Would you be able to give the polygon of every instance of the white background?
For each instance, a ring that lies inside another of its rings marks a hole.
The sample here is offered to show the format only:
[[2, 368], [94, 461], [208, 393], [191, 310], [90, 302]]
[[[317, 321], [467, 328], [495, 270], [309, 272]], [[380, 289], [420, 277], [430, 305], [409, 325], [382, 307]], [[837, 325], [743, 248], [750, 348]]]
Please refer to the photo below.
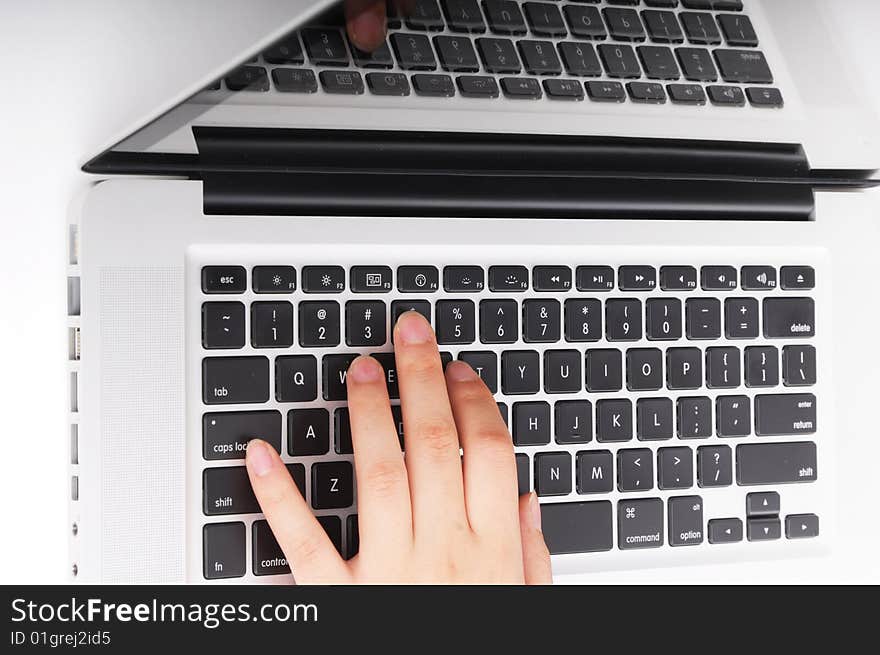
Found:
[[[65, 216], [71, 197], [89, 181], [77, 171], [84, 159], [148, 109], [168, 82], [167, 71], [191, 66], [195, 58], [206, 56], [204, 38], [177, 28], [165, 0], [153, 0], [154, 6], [165, 5], [161, 21], [146, 2], [103, 0], [19, 2], [0, 0], [0, 295], [0, 556], [0, 583], [46, 583], [67, 579], [67, 478], [65, 282]], [[880, 363], [877, 334], [880, 323], [876, 288], [880, 270], [876, 252], [880, 239], [880, 213], [860, 222], [843, 216], [832, 249], [835, 262], [835, 308], [841, 318], [836, 321], [835, 379], [848, 386], [839, 393], [838, 427], [846, 446], [841, 452], [842, 542], [834, 557], [806, 567], [798, 562], [631, 574], [607, 574], [601, 580], [696, 580], [880, 581], [878, 510]], [[844, 41], [851, 46], [851, 65], [861, 72], [880, 112], [880, 82], [876, 70], [876, 26], [880, 24], [880, 4], [873, 0], [834, 1], [846, 15]], [[177, 0], [180, 12], [198, 4]], [[880, 192], [872, 193], [880, 208]]]

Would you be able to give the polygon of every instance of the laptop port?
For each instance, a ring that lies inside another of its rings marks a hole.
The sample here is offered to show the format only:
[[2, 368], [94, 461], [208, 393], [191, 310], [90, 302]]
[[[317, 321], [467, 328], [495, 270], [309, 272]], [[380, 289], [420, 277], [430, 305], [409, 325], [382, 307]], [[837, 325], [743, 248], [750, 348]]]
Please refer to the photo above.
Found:
[[68, 316], [80, 316], [80, 277], [68, 277]]
[[71, 501], [79, 501], [79, 487], [78, 476], [74, 475], [71, 479]]
[[78, 375], [76, 371], [71, 372], [70, 383], [70, 412], [78, 412]]
[[78, 465], [78, 424], [71, 424], [70, 439], [70, 456], [72, 465]]
[[78, 361], [80, 358], [80, 327], [71, 327], [69, 330], [68, 344], [69, 350], [69, 361]]

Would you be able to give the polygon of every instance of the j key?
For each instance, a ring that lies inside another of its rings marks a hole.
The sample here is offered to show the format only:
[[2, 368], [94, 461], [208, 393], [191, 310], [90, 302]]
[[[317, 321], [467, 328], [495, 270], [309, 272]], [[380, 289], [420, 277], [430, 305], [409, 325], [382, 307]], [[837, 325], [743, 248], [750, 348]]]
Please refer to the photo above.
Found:
[[609, 266], [579, 266], [576, 270], [576, 286], [579, 291], [609, 291], [614, 289], [615, 283], [615, 276], [614, 269]]
[[441, 67], [445, 70], [455, 72], [479, 72], [479, 62], [470, 38], [453, 36], [435, 36], [434, 41]]
[[668, 43], [681, 43], [684, 39], [683, 33], [675, 13], [670, 11], [647, 10], [641, 12], [641, 16], [644, 22], [651, 40], [655, 42]]
[[781, 524], [778, 517], [765, 517], [761, 518], [746, 518], [747, 532], [747, 539], [750, 541], [757, 541], [776, 540], [781, 538]]
[[202, 344], [205, 349], [234, 349], [243, 348], [245, 341], [245, 312], [244, 305], [239, 302], [208, 302], [202, 304]]
[[776, 386], [779, 382], [779, 353], [776, 347], [770, 346], [755, 346], [746, 348], [744, 352], [745, 372], [745, 384], [749, 387], [769, 387]]
[[495, 98], [499, 97], [500, 93], [497, 82], [494, 77], [484, 76], [459, 76], [457, 79], [458, 88], [462, 96], [480, 98]]
[[613, 456], [611, 452], [606, 450], [598, 451], [582, 451], [577, 454], [576, 466], [577, 492], [581, 494], [605, 493], [612, 492], [614, 483], [613, 462]]
[[474, 303], [469, 300], [451, 300], [447, 301], [438, 301], [435, 306], [437, 339], [439, 344], [469, 344], [475, 340], [475, 310]]
[[437, 268], [433, 266], [400, 266], [397, 270], [397, 284], [399, 292], [408, 293], [430, 293], [436, 291], [439, 286], [439, 273]]
[[610, 501], [594, 501], [596, 502], [549, 503], [541, 505], [541, 513], [542, 531], [550, 554], [576, 553], [606, 551], [613, 547], [612, 507]]
[[519, 337], [518, 319], [518, 310], [516, 300], [485, 300], [480, 302], [480, 341], [484, 343], [514, 343]]
[[519, 49], [526, 72], [535, 75], [559, 75], [562, 71], [562, 66], [554, 48], [554, 44], [549, 41], [536, 41], [520, 40], [518, 44]]
[[773, 76], [762, 52], [753, 50], [738, 50], [716, 49], [714, 53], [721, 75], [725, 82], [732, 83], [761, 84], [773, 84]]
[[735, 396], [719, 396], [716, 400], [716, 432], [719, 437], [741, 437], [748, 436], [751, 431], [751, 415], [750, 400], [748, 396], [737, 395]]
[[669, 521], [669, 546], [686, 546], [697, 545], [703, 542], [703, 504], [701, 496], [670, 497], [668, 501]]
[[254, 266], [252, 273], [252, 284], [254, 292], [262, 294], [269, 293], [290, 293], [296, 290], [297, 282], [296, 271], [294, 267], [290, 266]]
[[392, 273], [390, 267], [384, 266], [352, 266], [350, 274], [350, 280], [351, 290], [356, 293], [383, 293], [392, 290]]
[[566, 266], [537, 266], [532, 269], [532, 285], [535, 290], [541, 292], [566, 291], [570, 289], [572, 285], [572, 273], [570, 268]]
[[458, 359], [470, 365], [483, 381], [493, 394], [497, 392], [498, 388], [498, 365], [497, 356], [494, 352], [489, 351], [485, 352], [459, 352]]
[[663, 501], [658, 498], [643, 498], [622, 500], [618, 501], [618, 546], [621, 550], [630, 549], [655, 548], [662, 546], [664, 542], [664, 530]]
[[269, 90], [269, 81], [267, 72], [265, 68], [257, 66], [244, 66], [229, 74], [225, 79], [226, 84], [229, 89], [233, 91], [251, 91], [264, 92]]
[[691, 84], [671, 84], [667, 86], [667, 91], [672, 102], [678, 104], [704, 105], [707, 100], [705, 92], [701, 85]]
[[561, 337], [561, 311], [559, 302], [555, 300], [525, 300], [523, 304], [523, 337], [525, 342], [532, 343], [542, 342], [542, 343], [559, 341]]
[[599, 77], [602, 73], [601, 66], [593, 45], [585, 43], [569, 42], [563, 42], [558, 45], [560, 54], [566, 70], [569, 75], [591, 77]]
[[521, 402], [513, 404], [513, 424], [512, 435], [514, 444], [518, 446], [539, 445], [545, 445], [550, 443], [550, 405], [545, 402]]
[[318, 408], [292, 410], [288, 412], [288, 451], [291, 456], [323, 455], [329, 452], [330, 442], [329, 413], [326, 409]]
[[737, 484], [741, 486], [777, 484], [815, 481], [817, 477], [817, 456], [815, 442], [788, 442], [780, 443], [742, 444], [737, 446], [736, 452], [737, 476]]
[[203, 512], [206, 516], [255, 513], [260, 512], [260, 507], [251, 487], [246, 468], [242, 467], [234, 467], [210, 468], [204, 470], [202, 483], [203, 497]]
[[523, 453], [517, 453], [515, 456], [518, 484], [518, 491], [519, 495], [527, 494], [531, 489], [529, 456]]
[[640, 398], [637, 402], [636, 408], [637, 420], [637, 436], [640, 441], [672, 439], [673, 434], [673, 407], [672, 400], [668, 398]]
[[334, 412], [334, 449], [337, 454], [352, 454], [353, 450], [349, 411], [347, 407], [339, 407]]
[[724, 291], [737, 288], [737, 272], [735, 267], [729, 266], [703, 266], [701, 270], [701, 289], [708, 291]]
[[674, 298], [653, 298], [646, 301], [646, 332], [648, 340], [673, 340], [680, 339], [682, 335], [682, 309], [681, 300]]
[[667, 352], [667, 385], [669, 389], [675, 390], [699, 388], [702, 384], [702, 352], [697, 348], [669, 348]]
[[518, 3], [512, 0], [486, 0], [483, 4], [491, 31], [500, 34], [518, 35], [526, 33], [526, 25]]
[[367, 84], [373, 94], [387, 96], [408, 96], [410, 92], [409, 82], [404, 74], [385, 72], [380, 73], [375, 72], [366, 74]]
[[306, 51], [312, 63], [323, 66], [344, 66], [348, 64], [348, 57], [344, 41], [338, 29], [305, 28], [301, 32]]
[[626, 449], [618, 451], [617, 465], [618, 471], [618, 491], [625, 492], [650, 490], [654, 487], [653, 454], [651, 449]]
[[596, 428], [597, 440], [601, 442], [612, 442], [631, 441], [633, 436], [632, 405], [629, 399], [597, 400], [596, 407], [597, 411]]
[[621, 45], [602, 44], [598, 46], [598, 51], [606, 72], [609, 77], [620, 78], [636, 78], [641, 77], [641, 70], [635, 52], [631, 46]]
[[810, 434], [816, 432], [816, 397], [812, 394], [766, 394], [755, 396], [755, 429], [758, 436], [794, 435], [799, 434]]
[[586, 443], [592, 440], [592, 404], [586, 400], [573, 400], [571, 401], [558, 401], [554, 407], [554, 421], [556, 442], [560, 444]]
[[558, 7], [553, 4], [542, 2], [524, 2], [523, 7], [532, 33], [539, 36], [558, 37], [565, 37], [568, 33], [561, 13]]
[[[209, 524], [203, 526], [203, 574], [206, 579], [218, 579], [240, 577], [244, 576], [246, 569], [246, 532], [244, 523], [240, 522]], [[609, 521], [610, 519], [610, 502], [609, 504]]]
[[807, 297], [787, 297], [785, 298], [765, 298], [763, 302], [763, 333], [766, 338], [803, 338], [815, 336], [815, 316], [814, 299]]
[[646, 291], [654, 289], [656, 285], [656, 269], [651, 266], [621, 266], [618, 271], [619, 286], [621, 291]]
[[711, 56], [708, 50], [702, 48], [676, 47], [676, 53], [683, 73], [685, 78], [691, 81], [704, 81], [713, 82], [718, 79], [717, 72]]
[[456, 32], [483, 32], [486, 28], [477, 0], [442, 0], [443, 11], [446, 18], [447, 24], [450, 30]]
[[554, 453], [539, 453], [534, 456], [535, 476], [535, 492], [540, 496], [565, 495], [570, 493], [572, 489], [572, 463], [571, 454], [567, 452], [558, 452]]
[[730, 486], [733, 482], [733, 473], [732, 452], [729, 446], [724, 445], [702, 446], [697, 449], [697, 469], [698, 483], [700, 487], [707, 487]]
[[246, 272], [244, 268], [240, 266], [206, 266], [202, 268], [201, 277], [202, 291], [207, 294], [230, 293], [241, 293], [245, 291], [246, 287]]
[[398, 378], [396, 368], [396, 361], [394, 353], [384, 352], [386, 353], [376, 353], [372, 356], [379, 362], [383, 369], [389, 396], [392, 399], [399, 399], [399, 389]]
[[586, 352], [586, 389], [591, 392], [618, 391], [622, 389], [622, 355], [619, 349], [591, 349]]
[[455, 93], [455, 87], [452, 78], [447, 75], [421, 74], [414, 74], [411, 79], [413, 86], [417, 95], [436, 97], [452, 97]]
[[641, 46], [637, 48], [638, 54], [647, 77], [652, 79], [667, 80], [678, 80], [680, 77], [680, 72], [674, 56], [670, 48], [661, 46]]
[[690, 447], [682, 446], [683, 447], [660, 448], [658, 452], [658, 487], [663, 490], [672, 489], [685, 489], [693, 486], [693, 453]]
[[721, 334], [721, 302], [715, 298], [691, 298], [686, 301], [686, 328], [687, 338], [692, 340], [711, 339], [719, 339]]
[[339, 293], [345, 289], [345, 270], [340, 266], [305, 266], [302, 271], [303, 280], [302, 281], [304, 293]]
[[631, 9], [607, 8], [603, 10], [603, 14], [612, 38], [617, 40], [632, 41], [642, 41], [647, 37], [637, 12]]
[[713, 519], [708, 522], [708, 527], [707, 531], [709, 544], [735, 543], [743, 540], [743, 530], [742, 521], [738, 518], [725, 518], [723, 519]]
[[332, 347], [340, 344], [340, 309], [338, 303], [331, 301], [310, 301], [299, 303], [299, 342], [301, 347]]
[[356, 358], [357, 354], [335, 354], [331, 355], [326, 355], [322, 360], [323, 396], [325, 400], [335, 401], [347, 399], [347, 388], [346, 383], [347, 375], [347, 371], [352, 361]]
[[478, 38], [476, 43], [486, 71], [492, 73], [520, 73], [521, 67], [517, 54], [512, 42], [508, 39], [488, 38]]
[[706, 380], [708, 388], [735, 388], [741, 384], [740, 351], [735, 347], [712, 347], [706, 349]]
[[771, 266], [743, 266], [740, 271], [741, 277], [741, 285], [744, 290], [754, 290], [759, 291], [776, 289], [777, 283], [776, 269]]
[[275, 382], [276, 398], [278, 402], [306, 402], [315, 400], [317, 396], [317, 361], [315, 357], [310, 355], [276, 357]]
[[444, 289], [449, 292], [478, 292], [484, 288], [484, 273], [483, 269], [477, 266], [445, 266], [443, 274]]
[[636, 349], [629, 349], [626, 356], [627, 366], [627, 388], [631, 391], [647, 391], [661, 389], [663, 382], [662, 353], [659, 349], [649, 348], [640, 348]]
[[795, 515], [789, 515], [785, 517], [785, 533], [787, 539], [811, 538], [819, 535], [819, 518], [814, 514], [797, 514]]
[[781, 268], [780, 276], [782, 289], [787, 290], [803, 290], [815, 288], [815, 272], [813, 268], [809, 266], [785, 266]]
[[591, 7], [583, 7], [575, 5], [566, 4], [563, 9], [566, 20], [573, 35], [577, 37], [591, 39], [602, 40], [606, 38], [607, 32], [598, 9]]
[[250, 357], [223, 357], [203, 358], [202, 365], [203, 401], [206, 405], [267, 402], [269, 395], [269, 359], [258, 355]]
[[501, 88], [506, 97], [516, 99], [538, 99], [542, 97], [542, 92], [541, 87], [537, 80], [530, 78], [506, 77], [501, 79]]
[[287, 302], [254, 302], [251, 307], [251, 341], [254, 348], [290, 347], [293, 343], [293, 306]]
[[426, 35], [393, 33], [390, 38], [392, 47], [394, 51], [399, 65], [403, 70], [433, 70], [437, 67], [430, 41]]
[[682, 397], [677, 400], [677, 413], [678, 437], [682, 439], [699, 438], [706, 438], [712, 436], [712, 403], [708, 397]]
[[691, 266], [665, 266], [660, 268], [660, 281], [661, 289], [665, 291], [689, 291], [695, 289], [697, 285], [697, 276], [696, 269]]
[[407, 10], [405, 16], [407, 25], [410, 29], [419, 30], [442, 30], [444, 27], [444, 23], [437, 0], [412, 0], [407, 6]]
[[808, 386], [816, 383], [817, 375], [816, 352], [815, 347], [808, 345], [802, 346], [785, 346], [782, 353], [783, 369], [783, 379], [785, 386]]
[[746, 95], [751, 105], [758, 107], [779, 108], [784, 106], [784, 99], [779, 89], [763, 87], [750, 87], [746, 89]]
[[281, 414], [276, 411], [255, 411], [253, 412], [227, 412], [207, 413], [203, 415], [202, 428], [203, 458], [209, 460], [243, 459], [249, 440], [258, 437], [266, 441], [280, 453], [281, 445]]
[[627, 89], [631, 98], [635, 102], [661, 104], [666, 102], [666, 94], [664, 90], [663, 85], [655, 83], [635, 82], [631, 82], [627, 84]]
[[780, 514], [780, 497], [778, 492], [754, 492], [746, 494], [746, 515], [750, 517], [759, 516], [774, 516]]
[[549, 350], [544, 352], [544, 387], [545, 393], [574, 393], [580, 391], [583, 386], [581, 352], [574, 350]]
[[566, 341], [573, 342], [596, 341], [600, 339], [602, 334], [602, 306], [601, 301], [594, 299], [572, 299], [565, 302], [565, 335]]
[[591, 100], [599, 102], [615, 102], [619, 103], [625, 101], [626, 95], [623, 85], [617, 82], [594, 81], [590, 81], [585, 83], [587, 94]]
[[507, 395], [530, 394], [538, 393], [540, 389], [540, 365], [539, 354], [535, 351], [507, 351], [502, 354], [501, 362], [502, 390]]
[[262, 54], [267, 63], [278, 64], [300, 64], [304, 63], [303, 52], [298, 38], [293, 35], [276, 44]]
[[523, 291], [528, 290], [528, 269], [523, 266], [491, 266], [489, 269], [489, 289], [494, 292]]
[[688, 39], [690, 43], [699, 44], [716, 45], [721, 43], [721, 36], [712, 14], [705, 12], [681, 12], [678, 17], [681, 21]]
[[708, 95], [711, 102], [716, 105], [745, 106], [745, 98], [742, 91], [739, 87], [727, 86], [713, 85], [707, 87]]
[[358, 301], [351, 301], [346, 304], [346, 343], [350, 346], [379, 346], [384, 345], [386, 338], [386, 307], [384, 302]]
[[429, 302], [425, 300], [398, 300], [391, 303], [391, 326], [393, 335], [393, 329], [401, 315], [408, 311], [416, 311], [421, 314], [430, 324], [431, 320], [431, 306]]
[[314, 509], [328, 509], [345, 508], [351, 506], [353, 502], [353, 472], [351, 463], [346, 461], [338, 462], [323, 462], [315, 463], [312, 467], [312, 505]]
[[252, 528], [253, 552], [253, 571], [256, 576], [290, 574], [290, 566], [267, 521], [260, 520], [254, 522]]
[[606, 314], [605, 318], [606, 326], [606, 338], [610, 341], [636, 341], [642, 338], [642, 321], [641, 302], [636, 299], [613, 299], [606, 302]]
[[355, 65], [362, 68], [377, 68], [388, 69], [393, 67], [393, 60], [390, 48], [385, 40], [375, 49], [369, 52], [365, 52], [359, 49], [350, 43], [352, 55]]
[[757, 300], [750, 298], [738, 298], [736, 299], [726, 299], [724, 304], [725, 312], [725, 334], [728, 339], [748, 339], [757, 338], [759, 332], [758, 321], [759, 308]]
[[354, 514], [355, 515], [349, 515], [346, 520], [346, 539], [345, 558], [350, 559], [358, 553], [359, 549], [359, 538], [358, 515]]

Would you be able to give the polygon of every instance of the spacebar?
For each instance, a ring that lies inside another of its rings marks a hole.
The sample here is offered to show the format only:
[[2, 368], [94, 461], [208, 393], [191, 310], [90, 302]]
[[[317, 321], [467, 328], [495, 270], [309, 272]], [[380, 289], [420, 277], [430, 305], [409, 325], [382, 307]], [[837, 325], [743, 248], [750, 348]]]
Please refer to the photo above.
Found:
[[542, 529], [546, 543], [551, 554], [576, 553], [602, 551], [610, 550], [613, 545], [612, 506], [610, 501], [595, 501], [591, 502], [559, 503], [541, 504]]
[[737, 470], [737, 484], [744, 486], [749, 485], [778, 484], [815, 481], [817, 477], [817, 455], [815, 442], [787, 442], [785, 443], [768, 443], [739, 445], [736, 450]]

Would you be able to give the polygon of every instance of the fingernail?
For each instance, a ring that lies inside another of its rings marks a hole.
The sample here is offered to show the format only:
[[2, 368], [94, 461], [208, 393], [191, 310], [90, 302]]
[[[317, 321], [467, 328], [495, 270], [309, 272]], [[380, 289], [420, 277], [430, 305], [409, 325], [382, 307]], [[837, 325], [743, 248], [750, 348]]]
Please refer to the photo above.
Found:
[[446, 370], [447, 375], [454, 381], [463, 382], [472, 380], [475, 378], [476, 374], [472, 367], [467, 363], [460, 361], [452, 361], [447, 365]]
[[348, 370], [347, 376], [354, 381], [360, 383], [375, 382], [383, 379], [384, 372], [380, 364], [374, 358], [367, 356], [359, 356], [353, 361]]
[[364, 11], [351, 19], [349, 24], [352, 40], [363, 50], [369, 50], [376, 46], [384, 33], [385, 28], [384, 21], [379, 18], [376, 13], [369, 11]]
[[412, 345], [426, 343], [432, 340], [433, 333], [432, 328], [425, 318], [420, 313], [411, 310], [406, 312], [399, 317], [397, 324], [398, 335], [402, 343]]
[[540, 532], [542, 531], [541, 513], [540, 506], [537, 495], [533, 492], [530, 491], [528, 503], [528, 513], [532, 528]]
[[254, 439], [248, 443], [246, 454], [247, 463], [255, 475], [262, 477], [269, 473], [274, 464], [274, 459], [269, 451], [269, 447], [262, 440]]

